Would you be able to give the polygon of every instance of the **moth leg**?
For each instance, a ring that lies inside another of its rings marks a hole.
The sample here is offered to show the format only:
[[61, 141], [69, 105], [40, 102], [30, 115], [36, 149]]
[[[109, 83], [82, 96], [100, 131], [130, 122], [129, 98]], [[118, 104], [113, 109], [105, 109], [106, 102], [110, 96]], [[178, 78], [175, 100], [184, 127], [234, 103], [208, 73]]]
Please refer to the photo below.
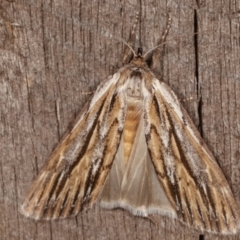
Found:
[[169, 30], [171, 26], [172, 20], [170, 16], [169, 15], [167, 25], [161, 37], [158, 41], [156, 46], [159, 46], [157, 49], [152, 52], [146, 61], [149, 61], [149, 58], [151, 63], [150, 66], [151, 70], [156, 71], [159, 66], [160, 57], [161, 53], [161, 47], [159, 45], [161, 45], [165, 43]]
[[[127, 44], [132, 47], [134, 42], [135, 42], [136, 34], [136, 27], [138, 23], [139, 19], [139, 12], [137, 12], [136, 15], [134, 22], [132, 26], [132, 27]], [[127, 46], [126, 45], [123, 57], [122, 62], [124, 65], [129, 63], [133, 57], [133, 53], [131, 49]]]

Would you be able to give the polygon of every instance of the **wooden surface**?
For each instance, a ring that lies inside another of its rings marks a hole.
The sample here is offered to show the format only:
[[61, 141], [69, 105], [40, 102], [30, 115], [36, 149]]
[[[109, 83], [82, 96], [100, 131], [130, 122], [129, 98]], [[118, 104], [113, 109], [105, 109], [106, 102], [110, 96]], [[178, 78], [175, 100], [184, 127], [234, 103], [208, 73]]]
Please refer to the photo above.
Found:
[[[89, 97], [86, 92], [93, 91], [100, 82], [118, 69], [123, 51], [123, 45], [120, 39], [127, 39], [137, 10], [141, 12], [140, 33], [143, 51], [154, 47], [166, 24], [168, 10], [173, 21], [162, 58], [162, 72], [160, 78], [170, 85], [180, 99], [192, 99], [185, 102], [184, 106], [195, 123], [199, 128], [208, 146], [213, 153], [227, 178], [237, 201], [240, 199], [240, 140], [240, 17], [239, 13], [240, 5], [238, 1], [193, 1], [183, 0], [161, 1], [155, 0], [139, 1], [135, 0], [123, 1], [83, 1], [79, 0], [67, 1], [11, 1], [1, 0], [0, 5], [0, 148], [1, 155], [0, 164], [0, 239], [50, 239], [57, 240], [69, 239], [73, 240], [82, 239], [160, 239], [177, 240], [199, 239], [200, 233], [166, 217], [154, 216], [150, 219], [135, 217], [129, 213], [120, 209], [112, 211], [95, 208], [79, 214], [76, 218], [50, 222], [42, 221], [37, 222], [22, 216], [19, 212], [21, 204], [33, 180], [51, 152]], [[204, 234], [205, 239], [240, 239], [240, 234], [233, 236], [224, 236]], [[136, 48], [140, 44], [136, 40]]]

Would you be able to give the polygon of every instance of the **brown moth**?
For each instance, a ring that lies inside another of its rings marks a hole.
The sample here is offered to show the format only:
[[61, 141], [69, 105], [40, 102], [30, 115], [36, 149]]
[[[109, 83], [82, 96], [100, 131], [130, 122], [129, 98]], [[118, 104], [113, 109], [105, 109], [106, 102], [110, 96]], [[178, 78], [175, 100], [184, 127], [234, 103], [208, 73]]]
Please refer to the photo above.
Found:
[[[99, 85], [96, 91], [76, 120], [73, 129], [62, 140], [56, 148], [35, 180], [22, 206], [23, 215], [37, 219], [55, 219], [75, 216], [82, 210], [97, 202], [103, 207], [110, 209], [120, 207], [129, 210], [133, 215], [146, 216], [155, 213], [166, 215], [180, 220], [188, 225], [198, 229], [227, 234], [236, 232], [239, 227], [239, 219], [238, 208], [230, 188], [221, 170], [186, 112], [181, 105], [175, 94], [165, 83], [158, 80], [151, 70], [156, 68], [160, 54], [159, 45], [164, 43], [171, 25], [171, 18], [169, 18], [167, 26], [154, 51], [151, 55], [151, 66], [149, 67], [146, 60], [148, 54], [142, 55], [141, 51], [126, 65]], [[126, 50], [124, 57], [124, 62], [129, 61], [132, 50], [130, 46]], [[135, 30], [135, 23], [130, 37], [132, 41]]]

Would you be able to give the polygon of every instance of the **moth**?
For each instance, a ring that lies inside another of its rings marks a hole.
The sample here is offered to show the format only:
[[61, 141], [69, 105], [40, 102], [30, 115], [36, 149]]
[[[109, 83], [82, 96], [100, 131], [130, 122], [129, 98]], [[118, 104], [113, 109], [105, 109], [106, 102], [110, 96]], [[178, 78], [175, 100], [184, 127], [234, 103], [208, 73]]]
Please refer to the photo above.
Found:
[[[239, 217], [238, 208], [230, 188], [220, 168], [175, 94], [165, 83], [157, 79], [152, 70], [156, 68], [160, 55], [159, 47], [164, 43], [171, 25], [171, 18], [169, 17], [167, 26], [154, 51], [143, 55], [140, 49], [136, 55], [130, 46], [126, 49], [123, 61], [131, 61], [99, 85], [96, 91], [77, 118], [71, 131], [64, 136], [36, 178], [22, 206], [22, 211], [25, 216], [37, 219], [58, 219], [76, 215], [81, 211], [97, 203], [101, 206], [109, 209], [118, 208], [125, 208], [133, 214], [145, 217], [151, 214], [157, 213], [175, 218], [197, 229], [227, 234], [236, 232], [239, 227]], [[131, 42], [136, 27], [136, 23], [130, 35]]]

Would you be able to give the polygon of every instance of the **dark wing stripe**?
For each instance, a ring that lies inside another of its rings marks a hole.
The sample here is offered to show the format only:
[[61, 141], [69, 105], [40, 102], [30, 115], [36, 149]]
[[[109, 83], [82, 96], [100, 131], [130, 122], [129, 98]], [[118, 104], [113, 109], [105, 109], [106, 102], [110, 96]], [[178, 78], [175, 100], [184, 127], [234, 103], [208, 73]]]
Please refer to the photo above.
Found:
[[[121, 136], [122, 132], [123, 131], [118, 131], [119, 122], [118, 121], [119, 118], [124, 115], [124, 111], [123, 109], [119, 109], [120, 100], [119, 96], [115, 95], [114, 95], [109, 106], [109, 110], [110, 111], [105, 114], [106, 119], [101, 122], [107, 123], [108, 129], [105, 134], [101, 140], [102, 141], [97, 144], [104, 145], [102, 157], [100, 158], [96, 158], [93, 162], [98, 163], [98, 167], [95, 171], [95, 174], [93, 171], [94, 165], [91, 166], [88, 177], [86, 181], [83, 201], [83, 205], [84, 204], [91, 200], [93, 191], [95, 186], [100, 186], [102, 181], [103, 181], [102, 176], [106, 171], [107, 170], [108, 171], [112, 164], [112, 161], [117, 151]], [[99, 134], [104, 131], [101, 129], [107, 127], [104, 125], [100, 127], [99, 128]], [[114, 150], [109, 147], [111, 145], [110, 142], [115, 142], [113, 148], [114, 146]], [[103, 162], [108, 163], [109, 168], [106, 168], [106, 166], [103, 166]], [[110, 164], [109, 161], [108, 156], [110, 152], [111, 158]], [[117, 107], [118, 111], [115, 111]]]
[[[167, 166], [164, 161], [164, 155], [166, 155], [162, 138], [161, 139], [161, 134], [160, 129], [156, 126], [166, 126], [166, 122], [170, 119], [167, 119], [167, 115], [165, 114], [167, 110], [164, 105], [161, 105], [161, 109], [157, 99], [154, 95], [153, 100], [151, 107], [152, 107], [151, 111], [155, 113], [154, 124], [152, 122], [150, 133], [148, 134], [146, 140], [147, 138], [148, 147], [150, 154], [152, 160], [154, 155], [154, 152], [157, 152], [159, 156], [159, 162], [160, 160], [162, 165], [163, 171], [163, 173], [159, 172], [155, 162], [153, 160], [153, 164], [155, 169], [159, 176], [162, 180], [166, 181], [167, 185], [168, 192], [171, 194], [172, 198], [171, 202], [173, 203], [173, 201], [178, 201], [179, 206], [179, 210], [182, 209], [182, 205], [180, 196], [179, 187], [178, 185], [174, 185], [170, 180], [166, 173], [168, 172], [167, 167]], [[156, 147], [153, 151], [153, 147], [149, 147], [150, 145], [150, 141], [154, 141], [157, 138], [160, 144], [151, 145]], [[164, 133], [169, 132], [166, 134], [172, 134], [172, 132], [167, 130], [166, 128]], [[175, 184], [177, 182], [176, 175], [174, 175], [175, 181], [174, 180]], [[166, 150], [170, 152], [171, 152], [171, 148], [170, 147]], [[174, 207], [177, 211], [176, 207], [175, 202]], [[157, 149], [157, 146], [161, 147]]]
[[[87, 132], [86, 137], [83, 141], [84, 141], [84, 143], [82, 147], [81, 146], [81, 151], [79, 152], [78, 157], [77, 157], [75, 162], [71, 165], [69, 169], [69, 173], [71, 173], [76, 166], [77, 166], [84, 155], [85, 155], [89, 145], [89, 143], [92, 137], [93, 133], [96, 128], [99, 128], [98, 125], [99, 118], [101, 113], [102, 113], [105, 101], [107, 100], [105, 99], [102, 103], [96, 115], [93, 123], [89, 131]], [[89, 118], [89, 113], [88, 116]]]
[[[51, 200], [53, 195], [55, 195], [55, 198], [58, 198], [60, 193], [61, 193], [67, 182], [67, 180], [71, 174], [71, 173], [75, 167], [79, 162], [81, 159], [81, 158], [85, 153], [87, 149], [88, 144], [91, 137], [92, 133], [94, 130], [95, 129], [98, 118], [102, 110], [103, 105], [105, 101], [103, 101], [100, 108], [97, 113], [94, 122], [91, 127], [90, 130], [86, 136], [85, 142], [83, 146], [79, 155], [79, 157], [71, 166], [67, 160], [62, 159], [62, 161], [59, 167], [54, 171], [59, 174], [57, 174], [54, 180], [56, 180], [51, 184], [52, 188], [50, 189], [48, 189], [48, 202]], [[51, 172], [47, 173], [51, 176], [52, 174]], [[50, 205], [46, 203], [47, 207], [48, 206]], [[46, 181], [45, 186], [47, 183]], [[41, 199], [38, 200], [41, 201]], [[64, 170], [62, 169], [65, 168]], [[61, 180], [60, 178], [61, 176]]]
[[[71, 168], [73, 168], [69, 171], [69, 175], [71, 175], [72, 171], [76, 168], [81, 160], [84, 156], [89, 151], [89, 143], [90, 141], [94, 141], [97, 144], [93, 146], [96, 147], [99, 143], [100, 139], [100, 135], [104, 126], [99, 123], [104, 121], [103, 119], [110, 115], [109, 111], [110, 109], [109, 105], [110, 99], [113, 105], [115, 100], [113, 100], [110, 97], [106, 102], [104, 101], [98, 114], [94, 121], [94, 123], [91, 128], [92, 130], [89, 131], [87, 139], [89, 139], [85, 146], [83, 145], [82, 151], [80, 153], [77, 160]], [[102, 158], [98, 158], [94, 160], [92, 157], [94, 157], [94, 151], [92, 154], [90, 166], [86, 179], [85, 184], [81, 186], [85, 189], [83, 191], [83, 195], [81, 199], [81, 205], [80, 203], [81, 210], [86, 205], [88, 205], [91, 198], [92, 189], [93, 189], [98, 178], [98, 177], [101, 173], [99, 169], [103, 163], [103, 159]], [[64, 212], [66, 212], [66, 214], [71, 215], [71, 214], [75, 208], [75, 205], [79, 206], [78, 201], [80, 201], [79, 199], [80, 187], [76, 188], [76, 190], [78, 194], [73, 197], [71, 196], [71, 205], [69, 205], [69, 210]], [[98, 164], [98, 168], [93, 172], [93, 168], [97, 166]], [[104, 139], [103, 139], [101, 143], [101, 144], [105, 144]], [[92, 138], [93, 135], [94, 135], [94, 140]], [[97, 132], [95, 134], [92, 132]], [[116, 99], [115, 96], [114, 99]], [[111, 125], [110, 128], [111, 130]]]
[[[185, 143], [179, 139], [179, 137], [176, 128], [176, 119], [174, 119], [170, 116], [170, 112], [167, 108], [166, 103], [164, 103], [165, 108], [164, 110], [166, 114], [167, 119], [171, 126], [170, 129], [171, 129], [172, 137], [176, 142], [180, 156], [180, 160], [184, 167], [187, 171], [189, 175], [189, 176], [195, 184], [196, 188], [201, 192], [200, 196], [205, 206], [208, 210], [209, 213], [210, 211], [209, 207], [211, 206], [211, 208], [214, 212], [214, 216], [216, 216], [216, 211], [212, 195], [212, 193], [208, 187], [207, 185], [207, 194], [205, 194], [204, 190], [200, 184], [199, 183], [199, 179], [195, 176], [193, 171], [189, 164], [189, 162], [186, 158], [187, 154], [186, 155], [186, 150]], [[174, 173], [175, 177], [175, 183], [173, 187], [174, 189], [178, 189], [176, 192], [179, 199], [177, 199], [181, 202], [181, 206], [179, 210], [181, 210], [183, 205], [181, 200], [184, 200], [184, 203], [185, 202], [187, 198], [183, 199], [181, 197], [180, 191], [182, 190], [178, 188], [181, 186], [177, 184], [179, 180], [177, 174], [177, 172]], [[186, 133], [186, 128], [184, 123], [182, 126], [182, 131]], [[183, 212], [179, 211], [178, 210], [178, 214], [183, 214]], [[181, 216], [185, 219], [186, 221], [186, 216]], [[184, 211], [184, 215], [188, 212]], [[170, 147], [170, 152], [172, 148], [173, 149], [174, 148]], [[173, 151], [171, 154], [174, 155]], [[188, 218], [190, 217], [189, 215]]]

